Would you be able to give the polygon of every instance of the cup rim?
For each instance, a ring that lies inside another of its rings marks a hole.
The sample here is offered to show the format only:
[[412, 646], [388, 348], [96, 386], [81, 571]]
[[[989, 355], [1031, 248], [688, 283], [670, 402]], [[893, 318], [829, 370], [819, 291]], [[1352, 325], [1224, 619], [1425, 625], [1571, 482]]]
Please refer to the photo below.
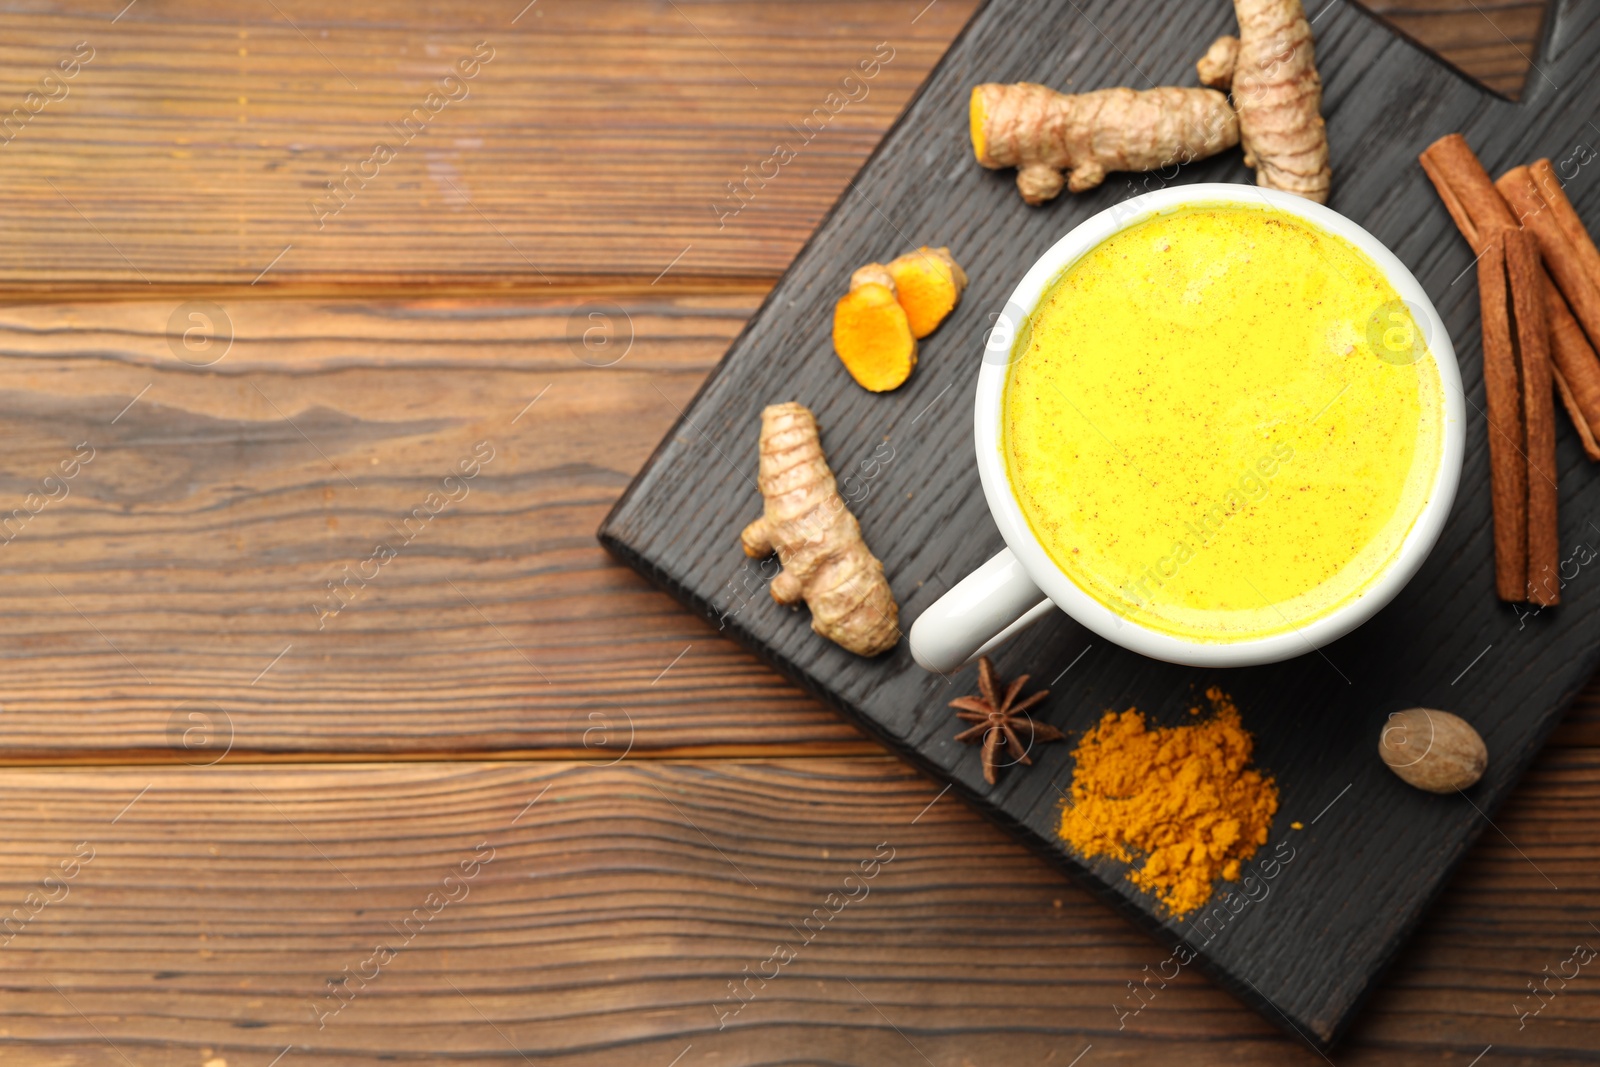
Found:
[[[1070, 617], [1107, 640], [1153, 659], [1194, 666], [1231, 667], [1273, 663], [1311, 652], [1347, 634], [1386, 606], [1417, 572], [1436, 543], [1451, 510], [1459, 481], [1465, 442], [1465, 403], [1455, 351], [1443, 322], [1428, 295], [1409, 269], [1381, 242], [1358, 224], [1322, 205], [1282, 191], [1230, 183], [1201, 183], [1152, 191], [1110, 207], [1075, 226], [1036, 261], [1013, 290], [987, 336], [975, 398], [974, 433], [980, 479], [989, 508], [1009, 549], [1045, 595]], [[1259, 205], [1285, 211], [1352, 243], [1378, 266], [1421, 324], [1439, 373], [1443, 395], [1444, 423], [1438, 466], [1425, 504], [1394, 558], [1363, 590], [1331, 611], [1303, 625], [1269, 635], [1233, 641], [1207, 641], [1162, 632], [1121, 616], [1078, 587], [1046, 552], [1030, 528], [1010, 485], [1003, 458], [1001, 405], [1015, 337], [1052, 282], [1069, 266], [1108, 238], [1160, 212], [1181, 206], [1208, 203]]]

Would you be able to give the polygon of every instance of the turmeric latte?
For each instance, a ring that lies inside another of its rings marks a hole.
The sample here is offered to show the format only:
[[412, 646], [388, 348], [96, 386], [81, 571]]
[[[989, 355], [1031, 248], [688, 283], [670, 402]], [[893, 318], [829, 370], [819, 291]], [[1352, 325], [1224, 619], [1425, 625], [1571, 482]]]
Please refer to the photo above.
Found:
[[1262, 637], [1309, 623], [1358, 596], [1391, 565], [1429, 498], [1443, 446], [1443, 390], [1436, 364], [1412, 315], [1380, 268], [1350, 243], [1285, 212], [1236, 204], [1201, 204], [1153, 216], [1110, 237], [1063, 271], [1045, 294], [1016, 342], [1003, 400], [1002, 447], [1011, 486], [1028, 523], [1052, 559], [1081, 589], [1121, 616], [1183, 639], [1224, 642]]

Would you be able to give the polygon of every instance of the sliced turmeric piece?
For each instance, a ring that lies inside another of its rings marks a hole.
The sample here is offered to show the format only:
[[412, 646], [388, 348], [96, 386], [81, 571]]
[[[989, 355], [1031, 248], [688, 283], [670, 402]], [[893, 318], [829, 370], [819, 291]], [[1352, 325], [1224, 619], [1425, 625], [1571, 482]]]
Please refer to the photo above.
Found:
[[850, 292], [837, 303], [833, 323], [833, 342], [837, 354], [855, 381], [868, 391], [883, 392], [892, 390], [905, 383], [916, 363], [917, 344], [906, 311], [898, 301], [895, 281], [885, 265], [873, 263], [859, 269], [852, 275]]
[[896, 258], [887, 265], [887, 271], [892, 276], [899, 303], [906, 312], [912, 334], [918, 340], [933, 332], [958, 303], [967, 283], [967, 276], [951, 256], [947, 247], [933, 248], [925, 246], [916, 251]]

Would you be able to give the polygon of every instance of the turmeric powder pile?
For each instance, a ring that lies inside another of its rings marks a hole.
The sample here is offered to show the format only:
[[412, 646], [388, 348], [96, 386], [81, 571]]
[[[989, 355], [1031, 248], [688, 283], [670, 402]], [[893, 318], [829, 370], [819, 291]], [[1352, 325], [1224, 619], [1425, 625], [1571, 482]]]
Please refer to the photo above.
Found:
[[1086, 732], [1077, 748], [1071, 799], [1062, 812], [1061, 837], [1085, 858], [1106, 856], [1135, 865], [1127, 879], [1155, 896], [1179, 919], [1208, 902], [1215, 879], [1237, 880], [1241, 868], [1267, 840], [1272, 818], [1278, 808], [1278, 791], [1274, 780], [1249, 767], [1254, 739], [1242, 728], [1238, 709], [1226, 694], [1214, 687], [1205, 692], [1213, 711], [1209, 719], [1171, 728], [1148, 728], [1141, 713], [1132, 708], [1119, 714], [1109, 710], [1096, 727]]

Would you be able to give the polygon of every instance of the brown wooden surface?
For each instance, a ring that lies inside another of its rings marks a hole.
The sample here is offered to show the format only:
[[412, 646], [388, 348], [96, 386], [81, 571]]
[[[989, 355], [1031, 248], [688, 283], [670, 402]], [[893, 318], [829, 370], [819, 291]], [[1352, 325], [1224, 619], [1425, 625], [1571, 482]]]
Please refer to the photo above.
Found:
[[[516, 18], [524, 3], [399, 5], [371, 0], [330, 6], [298, 0], [240, 6], [201, 0], [144, 0], [113, 23], [118, 3], [90, 15], [79, 3], [44, 3], [7, 15], [7, 43], [0, 48], [0, 101], [21, 99], [81, 39], [96, 51], [61, 101], [47, 105], [0, 153], [8, 180], [0, 222], [11, 246], [0, 264], [0, 287], [79, 287], [115, 279], [120, 285], [250, 283], [290, 244], [259, 284], [462, 281], [485, 287], [598, 275], [655, 277], [677, 258], [678, 277], [772, 277], [781, 270], [970, 12], [974, 0], [906, 3], [639, 3], [626, 0], [540, 0]], [[772, 155], [773, 142], [812, 114], [880, 41], [894, 57], [841, 108], [737, 217], [720, 226], [713, 205], [728, 202], [727, 184]], [[495, 55], [408, 145], [391, 130], [481, 40]], [[377, 141], [391, 142], [396, 155], [320, 229], [311, 198], [371, 157]]]
[[1537, 64], [1549, 4], [1542, 0], [1362, 0], [1364, 6], [1379, 14], [1396, 29], [1467, 74], [1512, 100], [1519, 98], [1528, 79], [1544, 77]]
[[[640, 750], [849, 743], [859, 735], [610, 561], [593, 537], [600, 520], [757, 303], [759, 289], [674, 292], [662, 287], [507, 300], [224, 301], [235, 339], [222, 361], [201, 371], [175, 359], [164, 332], [175, 300], [0, 308], [0, 434], [7, 456], [0, 492], [7, 514], [85, 440], [96, 450], [65, 496], [20, 527], [0, 558], [18, 601], [2, 622], [10, 680], [2, 726], [9, 759], [137, 749], [144, 758], [188, 758], [170, 744], [174, 719], [197, 707], [231, 728], [234, 751], [376, 753], [543, 750], [582, 755], [607, 719]], [[611, 304], [620, 363], [592, 367], [575, 356], [567, 331], [586, 304]], [[495, 451], [461, 498], [425, 523], [412, 514], [481, 440]], [[396, 553], [338, 614], [322, 618], [314, 606], [335, 604], [326, 585], [365, 570], [379, 542]]]
[[[257, 1066], [378, 1062], [700, 1064], [787, 1063], [923, 1064], [1320, 1063], [1200, 977], [1184, 974], [1119, 1032], [1114, 1010], [1161, 952], [950, 799], [897, 762], [599, 551], [593, 529], [970, 10], [971, 3], [772, 4], [537, 4], [529, 11], [359, 5], [249, 9], [143, 0], [123, 14], [43, 4], [1, 15], [0, 99], [17, 99], [79, 38], [98, 49], [71, 89], [1, 150], [0, 285], [96, 298], [0, 307], [0, 490], [8, 513], [85, 439], [96, 458], [0, 551], [11, 602], [0, 629], [7, 681], [0, 710], [0, 809], [6, 821], [0, 916], [38, 894], [61, 897], [9, 931], [0, 1054], [6, 1064]], [[1591, 687], [1405, 953], [1336, 1062], [1472, 1064], [1591, 1062], [1600, 1041], [1600, 985], [1588, 969], [1521, 1029], [1512, 1005], [1538, 1006], [1525, 987], [1599, 934], [1600, 688]], [[304, 198], [465, 50], [486, 37], [503, 46], [472, 92], [319, 234]], [[882, 76], [721, 232], [708, 203], [880, 39], [899, 49]], [[369, 553], [480, 439], [497, 449], [483, 473], [320, 632], [311, 605], [325, 582]], [[727, 982], [761, 963], [883, 841], [896, 858], [723, 1032], [716, 1031]], [[322, 1030], [312, 1009], [347, 966], [354, 970], [485, 840], [496, 857]], [[203, 369], [176, 360], [167, 324], [181, 304], [218, 300], [235, 336], [225, 359]], [[575, 343], [599, 303], [626, 355]], [[83, 842], [95, 857], [64, 883], [42, 883]], [[295, 245], [251, 292], [247, 284], [285, 244]]]
[[[7, 893], [17, 898], [75, 852], [94, 856], [5, 947], [7, 1063], [20, 1045], [44, 1063], [114, 1063], [184, 1064], [218, 1054], [230, 1064], [263, 1065], [292, 1045], [283, 1063], [519, 1062], [515, 1048], [546, 1062], [642, 1065], [739, 1063], [1066, 1064], [1092, 1043], [1086, 1063], [1280, 1064], [1321, 1062], [1197, 976], [1183, 973], [1120, 1030], [1113, 1006], [1166, 954], [895, 760], [864, 757], [761, 761], [488, 764], [464, 762], [358, 767], [13, 770], [0, 774], [0, 800], [13, 815], [6, 845]], [[1587, 972], [1522, 1028], [1511, 1007], [1525, 981], [1568, 957], [1575, 941], [1600, 942], [1584, 920], [1600, 911], [1599, 753], [1587, 748], [1550, 751], [1500, 822], [1515, 843], [1487, 836], [1335, 1060], [1342, 1064], [1466, 1064], [1492, 1042], [1494, 1062], [1586, 1063], [1600, 1042], [1600, 996]], [[374, 980], [345, 979], [349, 1001], [330, 1019], [329, 980], [375, 970], [365, 963], [381, 945], [399, 952]], [[777, 975], [735, 1015], [727, 986], [746, 969]], [[445, 883], [486, 842], [493, 856], [474, 878]], [[831, 893], [855, 896], [832, 917], [803, 926]], [[404, 923], [437, 890], [455, 896], [423, 922]], [[845, 881], [874, 855], [886, 858], [872, 879]], [[781, 942], [797, 951], [786, 967], [766, 963]]]

